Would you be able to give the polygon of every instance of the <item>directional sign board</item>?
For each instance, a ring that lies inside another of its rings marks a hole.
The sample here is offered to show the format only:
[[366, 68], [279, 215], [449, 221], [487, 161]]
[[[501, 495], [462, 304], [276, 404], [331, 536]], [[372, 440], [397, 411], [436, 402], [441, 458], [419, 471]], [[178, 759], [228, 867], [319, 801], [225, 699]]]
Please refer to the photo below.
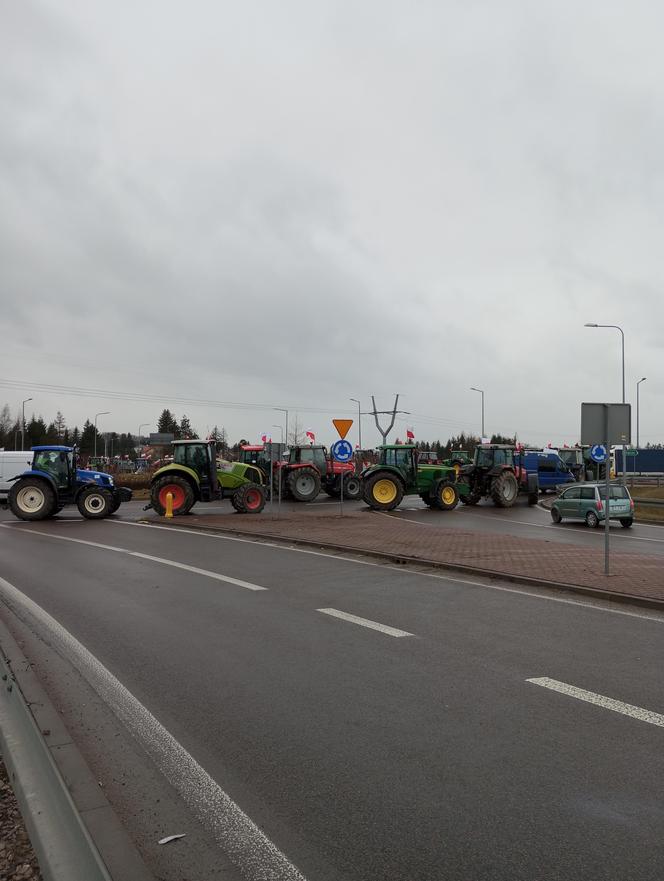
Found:
[[601, 444], [596, 444], [590, 448], [589, 454], [592, 460], [598, 463], [602, 463], [606, 461], [607, 457], [607, 451], [605, 446]]
[[581, 426], [581, 443], [590, 445], [604, 443], [622, 445], [631, 443], [631, 405], [625, 404], [582, 403]]
[[349, 441], [342, 439], [333, 444], [331, 448], [331, 453], [334, 459], [339, 462], [347, 462], [351, 460], [353, 456], [353, 448]]
[[341, 439], [345, 438], [353, 424], [353, 419], [333, 419], [332, 421]]

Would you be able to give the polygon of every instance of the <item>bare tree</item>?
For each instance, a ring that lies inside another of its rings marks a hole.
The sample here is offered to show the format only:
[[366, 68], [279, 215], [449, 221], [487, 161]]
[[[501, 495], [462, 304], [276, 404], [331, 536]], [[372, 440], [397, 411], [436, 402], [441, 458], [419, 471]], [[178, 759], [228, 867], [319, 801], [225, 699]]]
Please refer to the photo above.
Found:
[[304, 444], [305, 440], [305, 431], [300, 422], [298, 413], [295, 413], [294, 419], [292, 421], [289, 426], [289, 430], [287, 442], [288, 442], [289, 446], [299, 446]]

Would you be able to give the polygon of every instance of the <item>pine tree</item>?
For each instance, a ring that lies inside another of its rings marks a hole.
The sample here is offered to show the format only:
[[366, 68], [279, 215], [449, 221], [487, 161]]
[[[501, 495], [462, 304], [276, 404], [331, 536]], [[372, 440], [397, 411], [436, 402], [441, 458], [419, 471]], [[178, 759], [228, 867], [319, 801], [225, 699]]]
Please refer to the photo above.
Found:
[[157, 429], [158, 433], [174, 434], [177, 439], [179, 428], [175, 415], [167, 408], [162, 411], [157, 424]]
[[62, 440], [64, 436], [66, 429], [66, 421], [61, 411], [58, 410], [54, 421], [54, 425], [56, 433], [58, 440]]
[[13, 443], [13, 439], [11, 435], [12, 425], [12, 420], [10, 410], [8, 404], [5, 404], [0, 411], [0, 447], [10, 448]]
[[193, 428], [187, 416], [184, 413], [179, 425], [179, 437], [183, 439], [198, 439], [198, 435]]

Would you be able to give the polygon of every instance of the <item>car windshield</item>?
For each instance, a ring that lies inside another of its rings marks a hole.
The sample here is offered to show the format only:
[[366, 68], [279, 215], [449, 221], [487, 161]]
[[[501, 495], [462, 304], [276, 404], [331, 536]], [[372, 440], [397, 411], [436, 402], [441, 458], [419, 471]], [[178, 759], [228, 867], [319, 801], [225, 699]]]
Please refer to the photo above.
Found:
[[[629, 494], [626, 487], [618, 485], [612, 485], [610, 488], [610, 499], [619, 499], [623, 500], [629, 498]], [[599, 494], [601, 499], [606, 499], [606, 487], [602, 485], [599, 489]]]

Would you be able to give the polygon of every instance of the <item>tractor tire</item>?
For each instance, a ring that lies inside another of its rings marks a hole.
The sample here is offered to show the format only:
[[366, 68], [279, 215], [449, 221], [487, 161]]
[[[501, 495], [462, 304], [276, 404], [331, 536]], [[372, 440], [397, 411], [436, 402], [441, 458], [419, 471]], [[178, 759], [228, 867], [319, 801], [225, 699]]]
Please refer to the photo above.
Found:
[[109, 513], [110, 514], [114, 514], [119, 508], [121, 504], [121, 502], [119, 498], [114, 497], [111, 506]]
[[467, 495], [460, 494], [460, 500], [462, 504], [472, 506], [478, 504], [481, 498], [481, 490], [478, 488], [474, 488], [471, 486]]
[[108, 516], [113, 502], [113, 498], [110, 491], [101, 487], [95, 486], [91, 486], [82, 490], [79, 494], [76, 500], [78, 509], [82, 516], [87, 519], [102, 519]]
[[308, 467], [293, 469], [288, 475], [287, 482], [290, 493], [295, 501], [302, 502], [311, 502], [319, 495], [321, 488], [321, 481], [319, 473], [316, 469]]
[[171, 491], [173, 497], [173, 514], [177, 516], [187, 514], [195, 503], [195, 497], [193, 489], [189, 481], [178, 475], [163, 477], [153, 483], [150, 490], [150, 496], [152, 507], [160, 516], [164, 516], [166, 512], [166, 494]]
[[440, 510], [453, 510], [457, 505], [459, 501], [459, 493], [457, 487], [451, 482], [445, 479], [441, 479], [432, 488], [430, 493], [433, 505]]
[[516, 477], [511, 471], [504, 471], [492, 481], [491, 490], [491, 497], [494, 503], [497, 507], [506, 508], [511, 507], [517, 499], [519, 487]]
[[259, 513], [264, 509], [266, 501], [266, 495], [263, 487], [257, 484], [247, 483], [239, 487], [234, 493], [231, 498], [231, 503], [237, 513], [244, 514], [255, 514]]
[[33, 521], [45, 519], [55, 514], [57, 507], [56, 496], [51, 486], [42, 479], [25, 477], [14, 483], [10, 490], [8, 500], [10, 508], [15, 517], [22, 520]]
[[389, 472], [379, 472], [372, 475], [366, 480], [363, 490], [363, 499], [368, 506], [375, 510], [386, 511], [393, 510], [401, 503], [405, 490], [403, 482], [395, 475]]
[[338, 499], [340, 496], [340, 481], [338, 476], [332, 479], [328, 479], [322, 483], [322, 489], [329, 497]]
[[531, 506], [537, 505], [539, 501], [539, 491], [540, 493], [538, 476], [535, 474], [530, 474], [527, 479], [528, 501], [528, 505]]
[[343, 487], [343, 498], [346, 500], [353, 501], [359, 499], [362, 494], [362, 482], [359, 476], [352, 474], [344, 476]]

